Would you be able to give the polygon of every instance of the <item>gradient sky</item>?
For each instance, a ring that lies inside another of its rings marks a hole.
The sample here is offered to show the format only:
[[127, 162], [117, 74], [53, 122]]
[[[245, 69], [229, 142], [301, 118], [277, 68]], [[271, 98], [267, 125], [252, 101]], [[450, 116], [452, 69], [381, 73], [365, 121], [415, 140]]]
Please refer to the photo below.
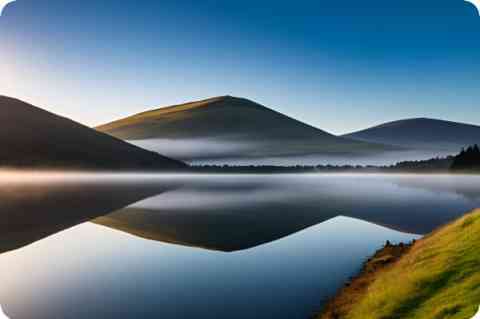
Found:
[[251, 1], [171, 1], [105, 0], [101, 1], [17, 0], [6, 8], [0, 20], [0, 94], [13, 96], [89, 125], [95, 125], [155, 107], [226, 94], [246, 97], [333, 133], [343, 133], [387, 121], [412, 117], [431, 117], [480, 124], [480, 18], [474, 6], [462, 0], [340, 1]]

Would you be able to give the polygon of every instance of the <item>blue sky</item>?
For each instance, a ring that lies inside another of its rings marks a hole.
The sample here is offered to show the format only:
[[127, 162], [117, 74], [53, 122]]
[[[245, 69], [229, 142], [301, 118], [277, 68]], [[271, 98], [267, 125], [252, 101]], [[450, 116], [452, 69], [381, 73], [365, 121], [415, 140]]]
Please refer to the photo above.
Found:
[[463, 0], [341, 1], [250, 1], [135, 1], [131, 0], [113, 1], [18, 0], [7, 7], [0, 21], [0, 94], [14, 96], [89, 125], [99, 124], [150, 108], [226, 94], [246, 97], [333, 133], [343, 133], [387, 121], [412, 117], [431, 117], [480, 124], [480, 18], [475, 8]]

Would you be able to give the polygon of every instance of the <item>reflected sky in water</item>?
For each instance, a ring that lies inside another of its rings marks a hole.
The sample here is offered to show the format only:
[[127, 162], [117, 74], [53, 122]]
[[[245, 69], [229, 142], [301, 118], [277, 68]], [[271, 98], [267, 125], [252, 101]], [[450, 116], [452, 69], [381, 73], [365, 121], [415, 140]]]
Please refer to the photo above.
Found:
[[[6, 217], [0, 222], [2, 246], [9, 248], [8, 241], [14, 239], [27, 247], [0, 254], [0, 302], [11, 318], [186, 318], [306, 318], [316, 310], [352, 275], [359, 269], [363, 261], [386, 241], [408, 241], [439, 226], [479, 205], [478, 176], [352, 175], [265, 175], [261, 176], [157, 175], [87, 175], [48, 177], [3, 179], [0, 208]], [[31, 235], [31, 227], [23, 221], [30, 216], [45, 231]]]
[[233, 253], [225, 253], [143, 240], [126, 234], [91, 224], [84, 224], [23, 249], [0, 256], [0, 299], [12, 318], [189, 318], [306, 318], [351, 275], [358, 269], [362, 261], [384, 242], [385, 238], [395, 241], [409, 240], [414, 237], [353, 219], [337, 218], [283, 239], [256, 248]]

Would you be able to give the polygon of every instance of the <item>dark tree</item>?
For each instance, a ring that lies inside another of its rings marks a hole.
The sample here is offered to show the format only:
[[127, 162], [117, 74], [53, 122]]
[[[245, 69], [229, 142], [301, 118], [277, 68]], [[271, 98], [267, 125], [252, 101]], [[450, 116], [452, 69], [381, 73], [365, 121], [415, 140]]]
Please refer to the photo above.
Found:
[[469, 146], [466, 150], [464, 149], [455, 157], [452, 165], [450, 169], [454, 171], [473, 172], [480, 172], [480, 147], [476, 144], [473, 146]]

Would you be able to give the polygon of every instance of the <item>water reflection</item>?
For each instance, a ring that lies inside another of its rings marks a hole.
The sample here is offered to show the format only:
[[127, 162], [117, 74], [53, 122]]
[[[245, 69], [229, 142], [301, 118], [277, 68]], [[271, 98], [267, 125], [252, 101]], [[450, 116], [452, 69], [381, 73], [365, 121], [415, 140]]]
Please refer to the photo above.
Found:
[[356, 218], [410, 233], [424, 234], [480, 205], [479, 187], [480, 178], [473, 176], [430, 176], [342, 175], [317, 175], [281, 176], [200, 176], [192, 177], [183, 187], [137, 203], [127, 208], [95, 220], [99, 224], [149, 239], [222, 251], [234, 251], [254, 247], [283, 237], [340, 215]]
[[[479, 205], [479, 178], [474, 176], [314, 175], [247, 176], [169, 175], [102, 175], [92, 174], [70, 175], [59, 174], [46, 176], [23, 175], [0, 178], [0, 253], [34, 243], [27, 247], [0, 255], [0, 302], [11, 318], [166, 318], [306, 318], [350, 276], [358, 270], [362, 262], [388, 239], [392, 241], [408, 241], [417, 237], [408, 233], [423, 234]], [[93, 218], [94, 223], [83, 223]], [[167, 244], [174, 243], [190, 247]]]
[[324, 175], [154, 175], [104, 175], [88, 174], [78, 175], [69, 174], [7, 178], [1, 178], [0, 209], [4, 217], [0, 221], [0, 252], [18, 248], [65, 229], [100, 216], [93, 222], [141, 237], [160, 241], [223, 251], [233, 251], [246, 249], [273, 241], [340, 215], [356, 218], [410, 233], [423, 234], [480, 205], [480, 178], [475, 176], [349, 175], [344, 174]]
[[96, 318], [107, 319], [121, 319], [140, 318], [144, 319], [213, 318], [250, 319], [264, 318], [299, 319], [307, 318], [352, 275], [358, 270], [362, 262], [388, 239], [394, 242], [411, 240], [414, 236], [393, 231], [357, 220], [339, 217], [283, 239], [251, 249], [228, 254], [219, 252], [167, 244], [145, 240], [89, 223], [81, 225], [36, 243], [23, 249], [0, 255], [0, 300], [10, 318], [41, 319], [61, 318], [72, 319]]
[[0, 253], [19, 248], [63, 230], [124, 207], [135, 202], [160, 193], [172, 187], [156, 183], [147, 183], [133, 184], [131, 180], [121, 179], [106, 182], [105, 180], [93, 178], [39, 178], [34, 176], [30, 178], [20, 175], [7, 178], [0, 178], [0, 210], [2, 217], [0, 221]]

